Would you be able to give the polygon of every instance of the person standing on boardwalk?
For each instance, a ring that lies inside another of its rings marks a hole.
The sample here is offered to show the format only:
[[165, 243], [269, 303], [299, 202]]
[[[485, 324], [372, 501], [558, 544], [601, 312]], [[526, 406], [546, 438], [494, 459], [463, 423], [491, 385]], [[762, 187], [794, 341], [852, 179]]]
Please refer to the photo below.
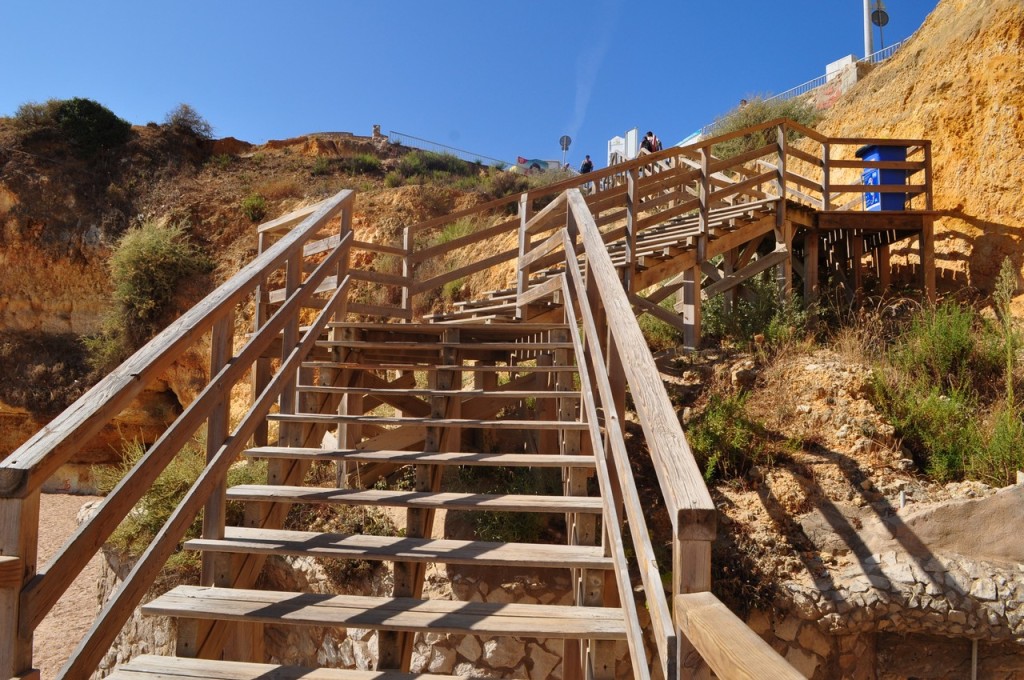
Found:
[[593, 169], [593, 163], [589, 155], [585, 155], [585, 159], [581, 164], [579, 172], [582, 174], [590, 173]]

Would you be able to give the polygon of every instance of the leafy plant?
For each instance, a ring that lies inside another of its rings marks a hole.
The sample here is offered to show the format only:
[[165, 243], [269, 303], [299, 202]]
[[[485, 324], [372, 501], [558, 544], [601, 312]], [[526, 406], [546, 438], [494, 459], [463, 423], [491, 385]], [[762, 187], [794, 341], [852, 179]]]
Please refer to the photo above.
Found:
[[213, 136], [213, 126], [190, 105], [186, 103], [181, 103], [167, 114], [165, 118], [165, 124], [175, 131], [202, 140], [210, 140]]
[[343, 171], [353, 174], [379, 174], [383, 168], [381, 160], [372, 154], [364, 153], [353, 157], [343, 159], [340, 164]]
[[[678, 329], [651, 314], [643, 314], [637, 318], [638, 325], [645, 338], [650, 349], [655, 352], [668, 350], [677, 347], [682, 341], [682, 335]], [[674, 297], [669, 297], [659, 305], [666, 310], [671, 310], [673, 305]]]
[[[762, 97], [754, 97], [748, 102], [730, 111], [715, 122], [711, 134], [718, 136], [734, 132], [779, 118], [786, 118], [811, 128], [820, 120], [821, 114], [810, 102], [801, 98], [782, 100], [774, 99], [769, 101]], [[721, 158], [728, 158], [773, 143], [778, 136], [774, 127], [714, 145], [712, 154]], [[787, 134], [787, 139], [791, 141], [802, 136], [791, 130]]]
[[324, 156], [318, 156], [314, 162], [311, 172], [312, 176], [321, 176], [329, 174], [331, 167], [330, 160]]
[[252, 222], [257, 222], [261, 220], [266, 216], [267, 209], [265, 197], [258, 193], [252, 193], [244, 198], [241, 202], [240, 207], [243, 214]]
[[763, 428], [756, 422], [748, 418], [745, 410], [746, 392], [729, 395], [712, 394], [706, 407], [687, 429], [687, 438], [708, 482], [718, 479], [727, 479], [744, 475], [753, 465], [770, 462], [769, 456], [757, 442], [758, 434]]

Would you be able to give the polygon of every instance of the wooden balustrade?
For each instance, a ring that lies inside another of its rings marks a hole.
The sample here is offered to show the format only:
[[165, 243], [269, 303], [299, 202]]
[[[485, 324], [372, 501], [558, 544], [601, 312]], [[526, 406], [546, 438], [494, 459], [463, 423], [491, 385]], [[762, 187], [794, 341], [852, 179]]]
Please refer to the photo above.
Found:
[[[70, 677], [87, 677], [94, 669], [200, 509], [206, 507], [203, 532], [208, 538], [224, 535], [224, 472], [249, 438], [255, 434], [283, 385], [280, 379], [269, 380], [252, 410], [231, 433], [229, 408], [231, 388], [245, 380], [286, 326], [295, 322], [302, 307], [323, 307], [317, 323], [324, 325], [341, 305], [350, 279], [330, 286], [331, 298], [327, 305], [315, 301], [325, 280], [346, 274], [354, 194], [346, 190], [329, 199], [266, 224], [260, 230], [261, 253], [237, 274], [164, 330], [0, 464], [0, 553], [14, 561], [17, 574], [0, 585], [0, 677], [19, 677], [31, 671], [31, 633], [178, 451], [206, 425], [208, 468], [78, 645], [62, 673]], [[36, 572], [36, 539], [38, 528], [38, 494], [42, 483], [185, 351], [209, 334], [211, 338], [210, 381], [168, 430], [164, 432], [45, 567]], [[240, 350], [234, 351], [235, 310], [254, 303], [259, 326]], [[275, 306], [261, 290], [284, 269], [289, 293]], [[341, 227], [337, 236], [319, 237], [326, 225], [339, 215]], [[328, 254], [307, 274], [303, 259], [309, 253]], [[208, 578], [214, 566], [206, 561], [203, 572]], [[307, 333], [301, 342], [312, 341]]]

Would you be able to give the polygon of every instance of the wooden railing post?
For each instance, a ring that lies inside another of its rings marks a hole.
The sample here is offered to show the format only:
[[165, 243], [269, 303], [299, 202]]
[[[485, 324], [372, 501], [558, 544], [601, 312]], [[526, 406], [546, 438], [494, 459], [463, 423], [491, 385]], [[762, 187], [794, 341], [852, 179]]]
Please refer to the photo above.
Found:
[[633, 292], [633, 282], [636, 271], [637, 222], [639, 209], [637, 191], [638, 178], [636, 169], [627, 170], [626, 215], [625, 256], [624, 268], [622, 273], [624, 288], [627, 294]]
[[681, 308], [684, 324], [684, 347], [695, 349], [700, 346], [702, 319], [702, 305], [701, 294], [702, 266], [706, 259], [710, 215], [711, 177], [710, 167], [711, 159], [711, 146], [702, 146], [699, 150], [700, 157], [699, 198], [699, 232], [696, 237], [695, 261], [693, 266], [683, 271], [683, 278]]
[[16, 678], [29, 676], [33, 666], [32, 651], [33, 632], [31, 628], [22, 630], [21, 589], [35, 575], [38, 543], [39, 508], [39, 491], [37, 490], [24, 497], [13, 497], [0, 499], [0, 556], [17, 560], [4, 566], [3, 577], [0, 581], [0, 678]]
[[412, 261], [413, 241], [411, 230], [408, 226], [403, 229], [403, 248], [404, 252], [402, 264], [402, 275], [405, 280], [405, 284], [402, 290], [402, 309], [406, 312], [407, 320], [412, 320], [412, 295], [413, 265]]
[[[680, 511], [677, 521], [676, 538], [673, 543], [673, 594], [685, 594], [711, 591], [711, 550], [716, 530], [715, 510]], [[696, 680], [710, 680], [710, 669], [686, 636], [677, 621], [679, 648], [678, 668], [681, 678], [692, 678]]]
[[822, 144], [822, 210], [827, 211], [832, 210], [831, 193], [831, 145], [827, 142]]
[[[223, 445], [229, 434], [230, 408], [230, 388], [226, 388], [213, 406], [207, 421], [206, 461], [211, 461]], [[229, 312], [216, 322], [213, 328], [211, 342], [210, 375], [216, 376], [229, 361], [233, 352], [234, 324], [234, 312]], [[224, 537], [226, 505], [226, 477], [217, 484], [205, 506], [203, 518], [203, 538], [220, 540]], [[220, 561], [215, 553], [204, 552], [202, 558], [202, 568], [201, 583], [205, 585], [214, 585], [216, 565]]]
[[[519, 212], [520, 222], [518, 240], [518, 259], [520, 263], [531, 248], [531, 238], [527, 228], [531, 215], [531, 202], [526, 192], [520, 195], [519, 206]], [[529, 283], [530, 271], [529, 267], [521, 268], [517, 264], [517, 297], [521, 297], [525, 293]], [[522, 319], [525, 313], [524, 307], [517, 305], [516, 314], [517, 319]]]

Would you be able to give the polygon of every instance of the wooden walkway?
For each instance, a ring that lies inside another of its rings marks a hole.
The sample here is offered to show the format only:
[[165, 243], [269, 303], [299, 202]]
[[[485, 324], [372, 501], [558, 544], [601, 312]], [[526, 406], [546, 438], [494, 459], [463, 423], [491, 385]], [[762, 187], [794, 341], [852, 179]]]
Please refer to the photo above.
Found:
[[[60, 674], [74, 680], [89, 678], [170, 557], [182, 547], [202, 554], [201, 584], [178, 587], [141, 607], [143, 614], [177, 618], [176, 657], [143, 656], [119, 666], [110, 677], [125, 680], [168, 678], [386, 680], [444, 677], [411, 672], [413, 642], [420, 633], [538, 637], [560, 641], [562, 678], [793, 678], [801, 676], [711, 594], [711, 552], [717, 513], [634, 317], [648, 312], [679, 326], [692, 346], [699, 343], [703, 299], [732, 294], [752, 277], [774, 268], [781, 292], [819, 296], [824, 280], [846, 282], [854, 301], [871, 267], [881, 286], [887, 284], [889, 250], [902, 240], [917, 239], [925, 289], [932, 294], [930, 145], [927, 141], [830, 139], [781, 119], [732, 136], [771, 131], [776, 141], [723, 160], [711, 154], [722, 138], [667, 150], [585, 176], [596, 188], [584, 196], [579, 178], [406, 227], [401, 244], [363, 241], [352, 230], [353, 194], [348, 191], [260, 226], [258, 257], [127, 361], [0, 465], [0, 678], [33, 679], [31, 632], [175, 455], [202, 433], [208, 465], [108, 601]], [[208, 351], [212, 377], [182, 413], [49, 564], [36, 563], [39, 492], [44, 481], [186, 351]], [[428, 563], [556, 570], [572, 583], [573, 604], [481, 603], [423, 597]], [[281, 592], [256, 588], [265, 562], [272, 555], [368, 560], [390, 564], [395, 583], [388, 597]], [[377, 637], [376, 670], [317, 669], [269, 664], [267, 624], [372, 629]], [[565, 526], [558, 540], [512, 543], [433, 535], [434, 513], [451, 508], [470, 513], [543, 512]], [[658, 563], [633, 475], [623, 429], [629, 392], [672, 528], [672, 562]], [[394, 507], [405, 514], [402, 536], [366, 536], [287, 525], [292, 507]], [[556, 493], [471, 493], [452, 487], [453, 470], [499, 467], [545, 471], [558, 477]], [[485, 272], [506, 279], [504, 287], [443, 315], [420, 319], [415, 310], [442, 287]], [[908, 172], [908, 185], [872, 189], [907, 196], [905, 211], [872, 214], [859, 210], [866, 188], [853, 180], [859, 171], [884, 167]], [[865, 143], [898, 143], [911, 149], [908, 162], [871, 163], [839, 153]], [[226, 488], [227, 469], [243, 456], [267, 460], [266, 482]], [[490, 225], [442, 245], [430, 234], [461, 218]], [[517, 244], [449, 267], [445, 258], [487, 240]], [[412, 488], [370, 488], [397, 471], [405, 471]], [[251, 384], [252, 401], [244, 410], [233, 407], [233, 394]], [[359, 269], [352, 262], [397, 262], [394, 272]], [[228, 501], [244, 506], [243, 521], [231, 526], [226, 511]], [[253, 332], [235, 337], [236, 318], [253, 318]], [[614, 645], [626, 641], [629, 664], [616, 666]], [[186, 535], [201, 512], [201, 536]], [[661, 305], [676, 295], [676, 312]]]

